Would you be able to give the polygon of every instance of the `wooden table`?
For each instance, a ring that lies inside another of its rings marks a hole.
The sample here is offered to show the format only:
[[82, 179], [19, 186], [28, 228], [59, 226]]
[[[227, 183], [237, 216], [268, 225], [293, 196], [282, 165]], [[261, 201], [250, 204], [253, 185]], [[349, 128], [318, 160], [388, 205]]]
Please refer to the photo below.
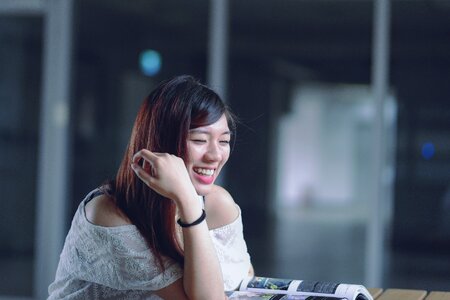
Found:
[[381, 300], [450, 300], [450, 292], [435, 292], [437, 291], [428, 292], [424, 290], [390, 289], [384, 290], [377, 288], [370, 288], [369, 291], [375, 300]]

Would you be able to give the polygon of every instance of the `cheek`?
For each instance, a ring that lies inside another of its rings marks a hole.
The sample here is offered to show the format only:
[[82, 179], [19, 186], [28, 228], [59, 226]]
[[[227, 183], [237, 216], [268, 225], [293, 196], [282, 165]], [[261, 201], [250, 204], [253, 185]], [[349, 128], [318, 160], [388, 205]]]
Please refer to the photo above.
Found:
[[221, 163], [225, 164], [228, 160], [230, 156], [230, 149], [227, 149], [226, 151], [225, 149], [222, 155], [223, 159], [223, 162]]
[[196, 161], [198, 161], [201, 156], [199, 153], [199, 150], [194, 147], [188, 147], [187, 162], [187, 164], [192, 164]]

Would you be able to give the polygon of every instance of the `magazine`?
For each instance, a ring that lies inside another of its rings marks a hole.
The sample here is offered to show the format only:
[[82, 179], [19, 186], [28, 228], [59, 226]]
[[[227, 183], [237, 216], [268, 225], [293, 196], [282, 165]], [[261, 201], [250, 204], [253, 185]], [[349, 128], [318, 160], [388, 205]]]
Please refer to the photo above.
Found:
[[249, 277], [244, 279], [240, 286], [239, 291], [231, 292], [228, 295], [229, 299], [256, 299], [274, 300], [279, 299], [286, 300], [290, 299], [301, 300], [373, 300], [373, 298], [365, 287], [361, 285], [312, 281], [285, 279], [262, 277]]
[[344, 298], [331, 297], [313, 296], [278, 294], [260, 293], [241, 291], [235, 291], [233, 292], [227, 292], [228, 299], [231, 300], [347, 300]]

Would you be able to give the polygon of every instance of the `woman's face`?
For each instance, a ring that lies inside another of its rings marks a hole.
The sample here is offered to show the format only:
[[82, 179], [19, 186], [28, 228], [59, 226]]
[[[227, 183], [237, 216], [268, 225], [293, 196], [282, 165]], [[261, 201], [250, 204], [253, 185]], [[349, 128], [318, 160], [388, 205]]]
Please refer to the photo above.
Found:
[[188, 158], [186, 165], [191, 180], [196, 190], [199, 195], [207, 195], [211, 190], [213, 184], [230, 155], [230, 143], [231, 133], [228, 126], [226, 116], [222, 115], [220, 119], [214, 123], [209, 125], [192, 129], [189, 131], [187, 144]]

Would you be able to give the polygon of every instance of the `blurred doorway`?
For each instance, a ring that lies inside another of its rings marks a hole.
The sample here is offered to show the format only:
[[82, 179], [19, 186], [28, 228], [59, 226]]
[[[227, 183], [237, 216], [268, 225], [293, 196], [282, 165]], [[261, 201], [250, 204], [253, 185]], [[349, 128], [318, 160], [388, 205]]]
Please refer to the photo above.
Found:
[[[371, 161], [373, 157], [373, 131], [375, 112], [370, 85], [363, 84], [350, 84], [311, 82], [303, 82], [293, 88], [290, 111], [280, 118], [277, 146], [276, 198], [278, 211], [275, 253], [278, 271], [303, 279], [337, 281], [356, 283], [364, 277], [365, 267], [366, 228], [370, 217], [369, 204], [374, 178]], [[397, 109], [394, 96], [389, 96], [385, 106], [384, 119], [386, 146], [389, 150], [394, 148]], [[392, 202], [392, 190], [394, 175], [393, 157], [387, 157], [385, 175], [384, 198], [385, 204], [383, 214], [386, 224], [390, 221]]]

